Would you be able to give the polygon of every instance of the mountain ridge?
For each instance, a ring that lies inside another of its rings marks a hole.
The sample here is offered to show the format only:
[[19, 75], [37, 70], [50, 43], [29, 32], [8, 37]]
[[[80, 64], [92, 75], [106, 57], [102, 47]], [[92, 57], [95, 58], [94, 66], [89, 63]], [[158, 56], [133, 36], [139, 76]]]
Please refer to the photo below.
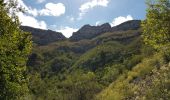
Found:
[[32, 34], [33, 38], [33, 42], [39, 45], [46, 45], [57, 41], [61, 41], [65, 40], [74, 41], [76, 42], [77, 41], [89, 39], [92, 39], [107, 32], [125, 31], [128, 30], [136, 30], [140, 28], [140, 25], [141, 21], [139, 20], [131, 20], [126, 22], [125, 22], [119, 25], [112, 27], [111, 26], [109, 23], [105, 23], [101, 25], [97, 26], [92, 26], [88, 24], [85, 25], [80, 28], [77, 32], [73, 32], [73, 35], [69, 38], [68, 39], [60, 32], [58, 32], [50, 30], [45, 30], [31, 27], [27, 26], [23, 26], [19, 27], [24, 31], [29, 32]]
[[66, 38], [62, 33], [53, 31], [51, 30], [45, 30], [31, 27], [27, 26], [22, 26], [20, 27], [23, 31], [30, 32], [32, 34], [33, 38], [34, 39], [32, 39], [34, 43], [41, 45], [44, 45], [54, 42], [66, 39]]
[[101, 34], [106, 32], [110, 32], [111, 31], [111, 27], [109, 23], [105, 23], [99, 26], [93, 26], [86, 24], [88, 25], [85, 25], [76, 32], [72, 33], [74, 34], [69, 38], [71, 41], [78, 41], [84, 39], [91, 39]]

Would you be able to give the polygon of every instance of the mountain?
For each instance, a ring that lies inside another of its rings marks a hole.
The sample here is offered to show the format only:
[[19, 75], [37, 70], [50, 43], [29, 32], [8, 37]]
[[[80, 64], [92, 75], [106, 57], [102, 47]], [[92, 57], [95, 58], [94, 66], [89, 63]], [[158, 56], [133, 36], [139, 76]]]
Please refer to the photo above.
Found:
[[94, 26], [86, 25], [79, 29], [78, 31], [73, 33], [73, 34], [70, 38], [71, 41], [78, 41], [84, 39], [91, 39], [97, 36], [103, 34], [101, 33], [110, 32], [111, 31], [111, 27], [109, 23], [106, 23], [100, 26]]
[[111, 27], [109, 23], [105, 23], [105, 24], [98, 26], [94, 26], [86, 25], [81, 28], [76, 32], [74, 32], [72, 36], [70, 38], [71, 41], [77, 41], [85, 39], [91, 39], [104, 33], [108, 32], [123, 31], [132, 30], [136, 30], [140, 28], [140, 25], [141, 21], [139, 20], [130, 20], [132, 21], [128, 21], [117, 26], [113, 27]]
[[[85, 33], [89, 30], [87, 29], [94, 29], [93, 31], [91, 30], [93, 33], [98, 33], [102, 31], [104, 31], [104, 33], [93, 35], [94, 36], [90, 38], [92, 39], [84, 39], [84, 37], [81, 37], [81, 40], [77, 41], [73, 40], [75, 41], [69, 40], [76, 35], [74, 35], [69, 39], [64, 39], [66, 38], [60, 39], [55, 41], [55, 40], [48, 42], [48, 45], [46, 42], [46, 45], [42, 45], [43, 41], [41, 37], [37, 42], [36, 37], [40, 37], [41, 36], [41, 32], [47, 35], [44, 36], [52, 36], [47, 34], [48, 34], [49, 31], [31, 28], [28, 28], [27, 31], [32, 32], [33, 36], [33, 40], [35, 43], [39, 43], [40, 45], [34, 48], [33, 49], [33, 53], [30, 57], [28, 63], [29, 66], [34, 66], [34, 68], [39, 68], [37, 67], [43, 66], [48, 63], [48, 68], [55, 64], [52, 69], [56, 69], [60, 66], [54, 63], [58, 62], [62, 62], [64, 61], [54, 60], [55, 59], [61, 59], [60, 57], [66, 56], [67, 54], [71, 56], [70, 60], [67, 63], [71, 61], [73, 63], [71, 64], [66, 65], [68, 64], [63, 65], [66, 66], [59, 69], [61, 70], [61, 69], [69, 66], [74, 66], [75, 68], [80, 67], [84, 68], [87, 66], [91, 69], [96, 70], [100, 67], [105, 65], [105, 63], [101, 64], [102, 61], [95, 61], [92, 63], [91, 64], [92, 59], [103, 53], [106, 51], [107, 55], [110, 55], [108, 59], [110, 60], [106, 61], [106, 63], [114, 62], [112, 61], [115, 59], [119, 59], [118, 56], [115, 58], [111, 58], [114, 57], [114, 52], [117, 46], [118, 49], [123, 46], [126, 46], [130, 44], [135, 40], [139, 38], [141, 33], [140, 27], [133, 26], [131, 23], [135, 23], [137, 24], [134, 24], [139, 26], [139, 21], [132, 21], [128, 22], [124, 22], [126, 23], [119, 26], [118, 26], [120, 31], [111, 31], [111, 26], [107, 23], [100, 26], [94, 26], [86, 25], [81, 28], [78, 32], [81, 32], [87, 36], [91, 34], [86, 35]], [[131, 29], [135, 29], [133, 30], [127, 30], [123, 31], [124, 27], [124, 26], [128, 26], [129, 23], [132, 26], [127, 28]], [[57, 39], [59, 38], [49, 37], [45, 37], [43, 38], [48, 38], [44, 40], [49, 40], [49, 38], [52, 38]], [[90, 55], [87, 59], [86, 58], [85, 60], [83, 55]], [[95, 63], [99, 67], [93, 68], [92, 68], [94, 64]], [[104, 49], [109, 48], [111, 49], [108, 51]], [[87, 53], [93, 51], [94, 53], [93, 54]], [[57, 31], [53, 33], [57, 36]], [[101, 50], [100, 50], [96, 48], [101, 47]], [[78, 36], [76, 39], [80, 39]], [[38, 34], [35, 33], [38, 31]], [[100, 28], [100, 30], [96, 29]], [[42, 32], [47, 32], [45, 33]], [[109, 43], [112, 42], [114, 43]]]
[[111, 31], [113, 32], [116, 31], [120, 31], [133, 30], [139, 29], [141, 27], [140, 24], [141, 26], [141, 21], [139, 20], [132, 20], [125, 22], [117, 26], [113, 27], [112, 27]]
[[[76, 32], [74, 32], [72, 36], [68, 39], [71, 41], [73, 41], [88, 40], [92, 39], [105, 33], [110, 33], [108, 34], [114, 33], [119, 31], [136, 30], [140, 28], [140, 25], [141, 21], [139, 20], [131, 20], [114, 27], [111, 27], [109, 23], [106, 23], [99, 26], [95, 26], [85, 25]], [[45, 45], [56, 42], [57, 41], [66, 40], [66, 37], [61, 34], [63, 33], [53, 31], [51, 30], [44, 30], [30, 27], [26, 26], [21, 26], [20, 28], [24, 31], [32, 33], [33, 38], [33, 42], [39, 45]]]
[[32, 34], [33, 38], [33, 42], [39, 45], [44, 45], [54, 42], [66, 39], [67, 38], [63, 35], [62, 34], [62, 33], [57, 32], [50, 30], [44, 30], [30, 27], [26, 26], [22, 26], [20, 27], [23, 31], [30, 32]]
[[151, 100], [157, 100], [157, 98], [162, 98], [162, 100], [169, 100], [169, 94], [170, 89], [168, 77], [170, 69], [170, 63], [169, 65], [170, 58], [169, 53], [164, 53], [170, 49], [168, 49], [162, 53], [156, 52], [153, 48], [149, 46], [144, 44], [141, 36], [142, 32], [140, 25], [141, 21], [139, 20], [131, 20], [133, 21], [128, 21], [117, 26], [112, 27], [107, 23], [100, 26], [94, 26], [86, 25], [82, 27], [79, 31], [75, 32], [71, 38], [67, 39], [60, 34], [62, 33], [53, 32], [48, 35], [49, 30], [41, 30], [36, 36], [37, 29], [32, 28], [26, 31], [33, 32], [33, 38], [35, 43], [36, 41], [35, 35], [36, 37], [38, 36], [41, 44], [42, 41], [40, 37], [41, 33], [45, 34], [46, 38], [53, 38], [51, 34], [54, 33], [56, 36], [61, 35], [60, 39], [56, 38], [52, 41], [47, 43], [44, 45], [39, 45], [33, 46], [33, 51], [29, 58], [27, 65], [29, 78], [29, 87], [31, 95], [27, 98], [30, 100], [97, 100], [123, 100], [121, 99], [130, 100], [142, 99]]
[[[33, 98], [44, 100], [91, 100], [97, 96], [101, 92], [102, 94], [104, 90], [126, 72], [130, 71], [135, 66], [143, 60], [142, 50], [143, 44], [141, 40], [141, 34], [142, 32], [139, 25], [140, 21], [130, 21], [122, 24], [118, 26], [112, 27], [107, 23], [100, 26], [94, 26], [86, 25], [81, 28], [78, 32], [75, 32], [71, 38], [54, 41], [48, 44], [44, 45], [40, 45], [34, 46], [33, 51], [29, 58], [27, 65], [28, 65], [28, 73], [30, 77], [29, 85]], [[111, 30], [114, 28], [118, 28], [113, 31]]]

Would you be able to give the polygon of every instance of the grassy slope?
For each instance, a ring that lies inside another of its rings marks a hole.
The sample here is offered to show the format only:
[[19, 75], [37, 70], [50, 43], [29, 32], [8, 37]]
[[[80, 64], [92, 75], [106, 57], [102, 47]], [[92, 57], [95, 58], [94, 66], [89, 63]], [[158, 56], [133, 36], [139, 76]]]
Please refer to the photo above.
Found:
[[169, 97], [170, 99], [170, 73], [169, 75], [170, 68], [170, 64], [164, 60], [164, 56], [160, 53], [156, 53], [158, 54], [153, 55], [150, 57], [144, 58], [141, 63], [137, 64], [133, 69], [123, 74], [115, 81], [109, 85], [109, 87], [104, 90], [96, 96], [96, 99], [99, 100], [120, 100], [124, 99], [129, 100], [160, 100], [160, 99], [164, 100], [168, 100]]

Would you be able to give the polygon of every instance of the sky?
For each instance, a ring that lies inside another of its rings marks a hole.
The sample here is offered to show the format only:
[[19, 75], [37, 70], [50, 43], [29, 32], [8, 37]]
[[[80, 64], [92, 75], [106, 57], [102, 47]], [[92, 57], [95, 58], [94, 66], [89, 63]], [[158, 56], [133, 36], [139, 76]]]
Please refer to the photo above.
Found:
[[25, 13], [18, 13], [19, 18], [22, 25], [27, 26], [29, 26], [42, 29], [49, 29], [54, 31], [61, 32], [68, 38], [72, 35], [73, 32], [75, 32], [83, 26], [83, 25], [88, 24], [95, 26], [100, 25], [104, 23], [110, 23], [111, 26], [115, 26], [126, 21], [131, 20], [141, 20], [145, 19], [146, 9], [145, 0], [18, 0], [19, 7], [20, 6], [21, 6], [25, 9]]

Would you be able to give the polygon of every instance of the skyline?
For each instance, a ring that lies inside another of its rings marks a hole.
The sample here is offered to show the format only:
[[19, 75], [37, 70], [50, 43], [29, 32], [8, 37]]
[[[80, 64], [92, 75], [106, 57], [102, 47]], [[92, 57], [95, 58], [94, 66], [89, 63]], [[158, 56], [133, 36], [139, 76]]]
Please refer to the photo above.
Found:
[[93, 26], [98, 25], [100, 25], [104, 23], [110, 23], [111, 26], [115, 26], [126, 21], [131, 20], [141, 20], [145, 19], [146, 9], [145, 1], [143, 0], [139, 1], [135, 0], [73, 0], [75, 1], [67, 0], [18, 0], [19, 6], [25, 7], [26, 13], [18, 13], [18, 15], [22, 25], [26, 26], [30, 26], [36, 28], [44, 29], [48, 29], [59, 32], [63, 33], [67, 38], [71, 36], [73, 31], [74, 32], [76, 31], [84, 25], [89, 24]]

